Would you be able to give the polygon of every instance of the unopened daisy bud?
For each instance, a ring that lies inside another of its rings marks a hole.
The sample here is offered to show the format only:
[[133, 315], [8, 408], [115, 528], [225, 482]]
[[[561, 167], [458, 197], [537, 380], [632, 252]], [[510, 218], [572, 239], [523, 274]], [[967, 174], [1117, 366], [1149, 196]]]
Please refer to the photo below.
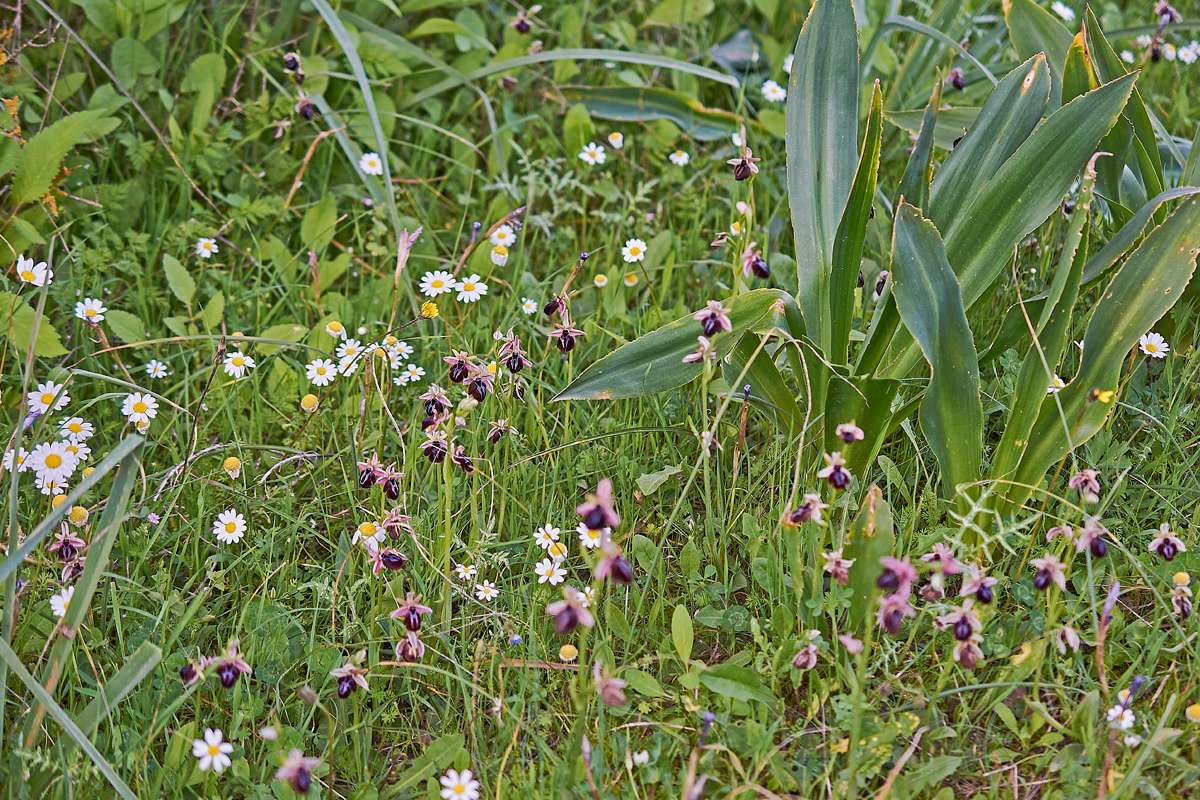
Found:
[[309, 393], [302, 397], [300, 404], [302, 410], [308, 413], [312, 413], [318, 408], [319, 400], [315, 394]]
[[94, 467], [84, 467], [82, 474], [84, 478], [90, 477], [95, 471]]
[[66, 495], [55, 495], [52, 499], [52, 507], [57, 508], [63, 504], [66, 499]]
[[424, 319], [431, 319], [439, 317], [440, 312], [437, 304], [432, 301], [425, 301], [420, 308], [420, 316]]
[[574, 662], [578, 656], [578, 648], [570, 644], [565, 644], [560, 647], [559, 654], [559, 659], [566, 663]]
[[89, 517], [89, 513], [86, 507], [78, 505], [72, 507], [68, 513], [68, 520], [73, 524], [77, 526], [84, 526], [88, 521]]
[[230, 479], [236, 479], [240, 476], [242, 463], [238, 457], [234, 456], [228, 456], [223, 463], [223, 470], [229, 475]]
[[1187, 572], [1180, 571], [1173, 574], [1172, 581], [1175, 586], [1187, 586], [1190, 582], [1190, 577]]
[[1200, 724], [1200, 703], [1193, 703], [1186, 708], [1185, 715], [1189, 722]]

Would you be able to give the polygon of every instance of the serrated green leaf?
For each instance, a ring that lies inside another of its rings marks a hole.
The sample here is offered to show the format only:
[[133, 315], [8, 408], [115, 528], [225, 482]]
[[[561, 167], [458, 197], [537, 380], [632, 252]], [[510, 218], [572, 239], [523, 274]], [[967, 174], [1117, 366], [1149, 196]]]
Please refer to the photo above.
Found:
[[124, 310], [116, 309], [107, 312], [105, 321], [116, 336], [122, 341], [128, 343], [134, 343], [145, 339], [146, 335], [144, 323], [138, 316]]
[[20, 296], [6, 292], [0, 292], [0, 322], [3, 335], [9, 338], [18, 351], [23, 354], [29, 352], [35, 322], [37, 322], [37, 336], [34, 342], [34, 354], [39, 357], [56, 357], [64, 355], [68, 352], [51, 322], [43, 316], [38, 323], [36, 311]]
[[185, 266], [180, 261], [167, 253], [163, 257], [163, 268], [170, 288], [173, 294], [182, 302], [190, 305], [196, 289], [195, 283]]
[[[689, 314], [616, 349], [591, 365], [553, 400], [615, 399], [641, 396], [681, 386], [702, 374], [703, 366], [698, 363], [683, 363], [683, 357], [696, 349], [701, 327]], [[719, 357], [724, 357], [744, 333], [770, 328], [780, 321], [784, 306], [792, 301], [787, 293], [773, 289], [757, 289], [724, 302], [734, 330], [718, 334], [712, 341]]]
[[978, 359], [958, 283], [947, 259], [941, 238], [932, 222], [922, 217], [919, 210], [903, 202], [896, 213], [892, 274], [893, 292], [901, 318], [917, 342], [930, 365], [932, 374], [920, 411], [921, 428], [938, 461], [944, 495], [953, 496], [957, 485], [978, 480], [983, 446], [982, 435], [983, 421], [979, 386]]
[[201, 324], [205, 330], [211, 330], [219, 325], [223, 317], [225, 305], [225, 299], [223, 293], [218, 291], [210, 299], [202, 311], [200, 317]]
[[49, 189], [62, 164], [63, 159], [72, 148], [92, 135], [96, 127], [104, 117], [104, 112], [94, 110], [77, 112], [69, 115], [44, 128], [32, 137], [21, 150], [21, 156], [16, 168], [12, 186], [12, 201], [19, 205], [39, 200]]
[[830, 281], [835, 235], [847, 203], [858, 160], [859, 67], [857, 30], [850, 0], [825, 0], [814, 4], [797, 39], [788, 85], [786, 150], [787, 190], [797, 258], [797, 299], [808, 337], [825, 353], [830, 352], [832, 332], [830, 318]]

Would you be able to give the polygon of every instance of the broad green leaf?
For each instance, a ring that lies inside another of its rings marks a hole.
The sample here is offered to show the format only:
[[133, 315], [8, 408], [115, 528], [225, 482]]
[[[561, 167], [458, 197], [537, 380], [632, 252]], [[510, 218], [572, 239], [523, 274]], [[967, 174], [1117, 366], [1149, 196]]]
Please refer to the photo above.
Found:
[[93, 135], [97, 126], [105, 116], [104, 112], [94, 110], [73, 113], [42, 129], [29, 140], [22, 149], [20, 159], [16, 167], [11, 190], [11, 201], [17, 205], [37, 201], [45, 195], [60, 170], [64, 157], [75, 146]]
[[942, 81], [935, 82], [929, 103], [922, 117], [919, 128], [916, 132], [916, 139], [897, 192], [893, 199], [893, 205], [898, 204], [901, 198], [907, 198], [909, 202], [919, 208], [927, 207], [932, 177], [932, 157], [938, 121], [941, 116], [940, 111]]
[[[689, 136], [701, 142], [727, 138], [737, 130], [743, 119], [728, 111], [704, 106], [698, 101], [682, 93], [668, 89], [644, 87], [574, 87], [563, 87], [563, 95], [570, 102], [582, 103], [593, 117], [612, 121], [641, 122], [663, 119], [669, 120], [678, 126]], [[747, 122], [748, 127], [755, 128], [757, 123]]]
[[312, 206], [305, 212], [301, 225], [301, 239], [306, 248], [320, 252], [332, 239], [337, 220], [337, 213], [336, 200], [332, 193], [326, 193]]
[[159, 65], [158, 60], [145, 44], [133, 37], [124, 37], [114, 42], [111, 51], [111, 64], [113, 72], [125, 87], [132, 87], [141, 77], [154, 75], [158, 71]]
[[[749, 400], [768, 414], [779, 428], [785, 429], [791, 434], [799, 433], [804, 423], [804, 412], [798, 404], [793, 391], [786, 382], [775, 362], [774, 348], [767, 346], [760, 348], [760, 337], [747, 332], [740, 339], [723, 364], [723, 374], [734, 395], [739, 397], [747, 385], [750, 389]], [[740, 385], [734, 385], [740, 378]]]
[[1074, 211], [1046, 301], [1032, 332], [1032, 345], [1028, 348], [1017, 379], [1004, 432], [992, 458], [991, 477], [1004, 480], [1016, 466], [1053, 380], [1069, 341], [1072, 312], [1078, 295], [1084, 264], [1087, 258], [1086, 227], [1090, 214], [1096, 180], [1095, 169], [1089, 165], [1080, 189], [1079, 200]]
[[671, 625], [672, 642], [681, 661], [685, 664], [690, 660], [694, 639], [694, 631], [692, 619], [686, 607], [677, 604], [673, 609]]
[[849, 445], [838, 444], [850, 470], [855, 474], [861, 475], [872, 465], [884, 441], [892, 431], [892, 404], [901, 386], [899, 381], [874, 378], [863, 375], [848, 376], [840, 373], [831, 379], [825, 404], [824, 433], [826, 442], [834, 442], [837, 424], [852, 422], [864, 432], [864, 439]]
[[215, 102], [220, 97], [223, 90], [226, 74], [226, 65], [220, 53], [207, 53], [199, 56], [190, 64], [185, 78], [180, 87], [182, 92], [194, 92], [196, 96], [193, 105], [191, 127], [193, 132], [202, 130], [208, 125]]
[[642, 26], [678, 26], [698, 23], [714, 11], [715, 5], [714, 0], [661, 0], [643, 21]]
[[185, 266], [171, 255], [163, 255], [163, 266], [171, 292], [182, 302], [190, 305], [195, 293], [196, 287], [195, 283]]
[[622, 678], [627, 681], [631, 689], [644, 696], [654, 698], [665, 697], [665, 692], [657, 679], [649, 673], [642, 670], [630, 668], [622, 672]]
[[[697, 337], [702, 333], [699, 323], [689, 314], [620, 347], [591, 365], [553, 400], [612, 399], [636, 397], [678, 387], [700, 376], [704, 369], [700, 363], [683, 363], [683, 357], [697, 349]], [[733, 326], [732, 332], [720, 332], [712, 339], [719, 358], [724, 358], [743, 334], [771, 328], [782, 318], [785, 306], [794, 301], [784, 292], [773, 289], [757, 289], [724, 302]]]
[[573, 156], [579, 153], [582, 149], [595, 136], [595, 127], [585, 104], [580, 103], [571, 106], [564, 117], [563, 126], [563, 144], [568, 155]]
[[64, 346], [59, 335], [50, 321], [44, 315], [38, 320], [36, 311], [19, 295], [0, 291], [0, 334], [9, 338], [18, 351], [23, 355], [29, 351], [35, 325], [37, 323], [37, 336], [33, 343], [35, 355], [39, 357], [56, 357], [64, 355], [68, 352]]
[[863, 146], [850, 192], [833, 243], [830, 282], [830, 305], [831, 345], [825, 356], [835, 364], [846, 363], [857, 288], [862, 262], [863, 249], [875, 195], [880, 157], [882, 122], [882, 95], [878, 80], [874, 85]]
[[849, 0], [820, 0], [814, 4], [797, 39], [788, 86], [786, 148], [787, 190], [797, 259], [797, 298], [808, 336], [825, 353], [830, 352], [832, 331], [829, 317], [830, 279], [836, 230], [847, 203], [858, 159], [859, 66], [857, 32], [853, 9]]
[[[981, 107], [967, 106], [951, 107], [947, 106], [938, 108], [933, 135], [933, 143], [936, 148], [949, 151], [955, 148], [955, 142], [963, 138], [981, 112]], [[920, 135], [927, 109], [885, 111], [885, 120], [915, 136]]]
[[917, 342], [933, 372], [920, 411], [921, 428], [940, 465], [943, 495], [952, 497], [958, 485], [978, 480], [983, 446], [982, 433], [983, 423], [976, 352], [959, 287], [936, 227], [911, 205], [902, 202], [896, 214], [893, 255], [893, 292], [901, 318]]
[[[275, 340], [282, 342], [299, 342], [308, 333], [308, 329], [296, 323], [282, 323], [270, 327], [259, 333], [260, 339]], [[256, 349], [262, 354], [267, 355], [274, 353], [282, 349], [283, 345], [264, 342], [256, 345]]]
[[965, 211], [982, 193], [985, 185], [1028, 138], [1042, 118], [1050, 89], [1050, 76], [1045, 57], [1039, 54], [1032, 57], [1005, 76], [991, 93], [967, 133], [936, 172], [930, 191], [931, 198], [927, 215], [941, 231], [949, 231], [951, 222]]
[[1081, 95], [1099, 86], [1099, 81], [1087, 53], [1086, 44], [1082, 31], [1072, 39], [1063, 69], [1061, 102], [1068, 102]]
[[850, 568], [848, 586], [851, 592], [850, 607], [850, 632], [860, 636], [870, 622], [873, 600], [877, 590], [875, 582], [880, 572], [880, 558], [892, 554], [895, 542], [894, 525], [890, 506], [883, 498], [880, 488], [872, 484], [868, 489], [858, 513], [843, 544], [843, 556], [854, 561]]
[[1050, 108], [1057, 108], [1062, 102], [1063, 71], [1072, 38], [1072, 34], [1057, 17], [1031, 0], [1003, 0], [1003, 8], [1010, 39], [1020, 57], [1029, 58], [1039, 53], [1044, 53], [1048, 61], [1052, 82], [1050, 97]]
[[122, 341], [128, 343], [135, 343], [146, 339], [146, 330], [143, 322], [138, 316], [123, 310], [115, 309], [107, 311], [105, 321], [114, 334]]
[[453, 764], [460, 754], [464, 752], [465, 739], [461, 733], [448, 733], [435, 740], [418, 755], [405, 770], [399, 774], [395, 781], [386, 785], [380, 792], [380, 798], [390, 798], [407, 795], [425, 781]]
[[[1190, 198], [1179, 206], [1164, 223], [1153, 230], [1127, 260], [1106, 289], [1088, 325], [1084, 340], [1080, 370], [1062, 391], [1046, 398], [1014, 478], [1018, 484], [1037, 485], [1051, 466], [1097, 433], [1116, 404], [1122, 365], [1139, 340], [1179, 299], [1194, 273], [1200, 245], [1200, 198]], [[1010, 487], [1009, 499], [1019, 506], [1031, 491], [1019, 485]]]
[[751, 669], [726, 662], [709, 667], [700, 673], [699, 679], [701, 684], [719, 696], [725, 697], [744, 702], [759, 702], [769, 705], [774, 704], [775, 698], [768, 688], [764, 686], [758, 674]]
[[659, 470], [641, 474], [636, 480], [636, 485], [643, 496], [651, 496], [670, 479], [681, 474], [683, 469], [675, 465], [669, 465]]
[[432, 35], [447, 34], [461, 35], [470, 38], [473, 34], [457, 22], [451, 19], [434, 17], [426, 19], [414, 28], [405, 34], [408, 39], [417, 39]]

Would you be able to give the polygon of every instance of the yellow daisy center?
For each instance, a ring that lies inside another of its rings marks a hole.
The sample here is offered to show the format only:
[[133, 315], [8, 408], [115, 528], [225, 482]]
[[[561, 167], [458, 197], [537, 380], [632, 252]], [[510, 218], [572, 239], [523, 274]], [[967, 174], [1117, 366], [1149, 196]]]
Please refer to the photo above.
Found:
[[372, 523], [368, 522], [362, 524], [360, 527], [360, 531], [363, 535], [368, 537], [373, 536], [376, 532], [376, 526]]
[[635, 245], [630, 247], [630, 254], [635, 256], [641, 253], [641, 248]]
[[70, 432], [77, 434], [81, 432], [82, 428], [80, 424], [76, 423], [70, 423], [67, 427]]
[[26, 281], [31, 282], [35, 280], [35, 275], [32, 271], [28, 270], [21, 271], [21, 277]]
[[94, 309], [88, 308], [84, 310], [84, 315], [90, 317], [95, 316], [97, 312]]
[[218, 745], [213, 744], [209, 744], [207, 748], [207, 752], [209, 756], [215, 757], [220, 753], [220, 749]]
[[133, 404], [132, 408], [136, 413], [141, 414], [145, 413], [148, 409], [148, 404], [142, 401], [138, 401]]
[[227, 521], [224, 526], [226, 533], [233, 533], [236, 531], [237, 527], [236, 523], [233, 521]]
[[45, 457], [45, 465], [51, 469], [56, 469], [62, 465], [63, 460], [61, 456], [57, 454], [51, 453]]
[[463, 290], [467, 292], [471, 292], [475, 291], [476, 286], [477, 285], [471, 282], [467, 282], [463, 284]]
[[244, 358], [240, 357], [235, 357], [231, 359], [231, 363], [235, 366], [239, 367], [243, 366], [244, 362]]

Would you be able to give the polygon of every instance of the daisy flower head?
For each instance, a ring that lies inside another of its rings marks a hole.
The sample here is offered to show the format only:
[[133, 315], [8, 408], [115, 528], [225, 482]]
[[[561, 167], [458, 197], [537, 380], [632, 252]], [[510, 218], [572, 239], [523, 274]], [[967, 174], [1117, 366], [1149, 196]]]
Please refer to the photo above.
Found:
[[157, 415], [158, 401], [154, 396], [146, 393], [136, 392], [127, 394], [122, 403], [121, 413], [130, 421], [137, 425], [148, 424]]
[[27, 258], [23, 254], [18, 256], [16, 268], [17, 274], [21, 281], [37, 287], [46, 286], [52, 282], [53, 273], [45, 261], [36, 262], [31, 258]]
[[1139, 342], [1139, 347], [1142, 353], [1152, 358], [1159, 359], [1165, 358], [1170, 349], [1169, 345], [1161, 334], [1154, 332], [1150, 332], [1140, 337]]
[[362, 155], [359, 160], [359, 167], [366, 175], [379, 176], [383, 175], [383, 163], [381, 158], [378, 153], [372, 152], [367, 152]]
[[467, 581], [473, 580], [477, 573], [477, 567], [473, 564], [468, 564], [460, 563], [455, 566], [455, 571], [457, 576], [460, 580]]
[[606, 527], [596, 528], [591, 528], [581, 521], [576, 529], [581, 545], [587, 549], [596, 549], [611, 533], [611, 529]]
[[24, 472], [29, 468], [28, 453], [23, 447], [18, 452], [11, 449], [4, 452], [2, 463], [5, 471], [13, 469], [14, 455], [18, 472]]
[[521, 301], [520, 308], [521, 312], [526, 315], [532, 315], [536, 313], [538, 309], [538, 305], [537, 302], [530, 298], [524, 297]]
[[1118, 704], [1111, 707], [1107, 713], [1107, 719], [1111, 727], [1115, 730], [1123, 731], [1128, 730], [1134, 725], [1135, 719], [1135, 715], [1133, 711], [1124, 704]]
[[1055, 394], [1066, 386], [1066, 381], [1056, 374], [1054, 374], [1047, 388], [1047, 394]]
[[585, 163], [594, 166], [602, 165], [605, 162], [607, 155], [603, 148], [594, 142], [590, 142], [583, 147], [579, 155], [579, 159]]
[[489, 238], [492, 244], [498, 246], [511, 247], [516, 241], [516, 235], [512, 227], [506, 223], [494, 230]]
[[357, 544], [361, 543], [368, 551], [374, 551], [386, 541], [386, 531], [379, 525], [376, 522], [367, 520], [358, 525], [352, 539], [352, 544]]
[[423, 368], [415, 364], [410, 363], [403, 369], [397, 377], [407, 383], [414, 383], [418, 382], [425, 376], [426, 372]]
[[475, 593], [478, 600], [485, 602], [490, 602], [496, 599], [499, 595], [499, 591], [495, 583], [485, 580], [475, 586]]
[[35, 389], [27, 394], [27, 404], [30, 411], [40, 415], [63, 409], [70, 401], [70, 397], [65, 390], [64, 385], [48, 381], [38, 384]]
[[458, 771], [453, 769], [448, 769], [440, 779], [440, 783], [442, 787], [440, 794], [443, 800], [479, 800], [479, 782], [473, 779], [473, 773], [469, 770]]
[[76, 317], [90, 324], [98, 324], [104, 320], [107, 309], [100, 300], [93, 298], [85, 298], [84, 300], [76, 303], [74, 311]]
[[231, 544], [239, 542], [246, 533], [247, 527], [244, 516], [231, 507], [218, 515], [212, 526], [213, 533], [219, 542], [223, 544]]
[[597, 273], [593, 278], [593, 284], [597, 289], [607, 287], [609, 281], [608, 276], [602, 273]]
[[446, 271], [425, 272], [420, 281], [420, 291], [427, 297], [434, 297], [454, 291], [456, 281], [453, 275]]
[[622, 249], [622, 255], [625, 262], [630, 263], [642, 262], [644, 260], [647, 246], [644, 240], [632, 238], [627, 240]]
[[94, 426], [89, 422], [80, 417], [71, 417], [61, 423], [60, 428], [60, 432], [62, 436], [71, 441], [85, 441], [93, 436], [95, 431]]
[[630, 271], [623, 275], [622, 281], [625, 286], [631, 288], [637, 285], [639, 281], [639, 278], [636, 272]]
[[679, 149], [677, 149], [669, 154], [668, 158], [675, 166], [686, 166], [690, 161], [690, 154], [686, 151]]
[[490, 259], [493, 265], [502, 267], [507, 264], [509, 253], [509, 248], [504, 245], [494, 245], [490, 254]]
[[64, 448], [75, 460], [77, 464], [88, 460], [91, 453], [90, 447], [84, 442], [79, 442], [68, 440], [62, 443]]
[[210, 770], [219, 774], [232, 764], [229, 754], [233, 752], [233, 744], [223, 741], [223, 735], [221, 729], [205, 729], [204, 738], [193, 740], [192, 753], [197, 758], [200, 770], [206, 772]]
[[761, 91], [764, 99], [773, 103], [781, 103], [786, 100], [787, 92], [780, 84], [773, 80], [767, 80], [762, 84]]
[[1126, 63], [1134, 64], [1135, 58], [1134, 53], [1129, 50], [1122, 50], [1120, 53], [1120, 58]]
[[335, 339], [344, 339], [347, 335], [347, 331], [344, 325], [339, 321], [335, 319], [328, 322], [325, 327], [325, 331], [327, 334]]
[[402, 340], [398, 340], [387, 345], [386, 346], [389, 351], [397, 356], [401, 360], [407, 360], [414, 354], [415, 350], [412, 345]]
[[224, 362], [224, 370], [226, 374], [235, 379], [239, 379], [245, 376], [245, 374], [256, 366], [255, 360], [250, 356], [244, 354], [239, 350], [234, 350], [226, 355]]
[[60, 619], [64, 618], [68, 610], [75, 591], [75, 586], [68, 586], [57, 594], [53, 595], [50, 599], [51, 608], [55, 616]]
[[613, 149], [618, 150], [622, 149], [624, 144], [624, 134], [618, 131], [613, 131], [608, 135], [607, 140], [609, 144]]
[[538, 584], [548, 583], [552, 586], [556, 586], [564, 581], [566, 576], [566, 570], [561, 567], [559, 563], [550, 558], [545, 558], [535, 566], [535, 571], [538, 577]]
[[306, 377], [310, 383], [318, 387], [323, 387], [335, 380], [337, 367], [332, 360], [326, 359], [316, 359], [306, 365]]
[[541, 548], [545, 549], [555, 542], [559, 541], [561, 530], [550, 523], [546, 523], [535, 531], [534, 536], [534, 540]]
[[472, 274], [464, 279], [456, 283], [455, 288], [457, 292], [456, 298], [459, 302], [472, 303], [476, 302], [483, 296], [487, 294], [488, 288], [487, 284], [481, 281], [480, 276], [476, 274]]
[[156, 380], [166, 378], [170, 373], [166, 364], [159, 360], [153, 359], [145, 365], [144, 369], [149, 378]]

